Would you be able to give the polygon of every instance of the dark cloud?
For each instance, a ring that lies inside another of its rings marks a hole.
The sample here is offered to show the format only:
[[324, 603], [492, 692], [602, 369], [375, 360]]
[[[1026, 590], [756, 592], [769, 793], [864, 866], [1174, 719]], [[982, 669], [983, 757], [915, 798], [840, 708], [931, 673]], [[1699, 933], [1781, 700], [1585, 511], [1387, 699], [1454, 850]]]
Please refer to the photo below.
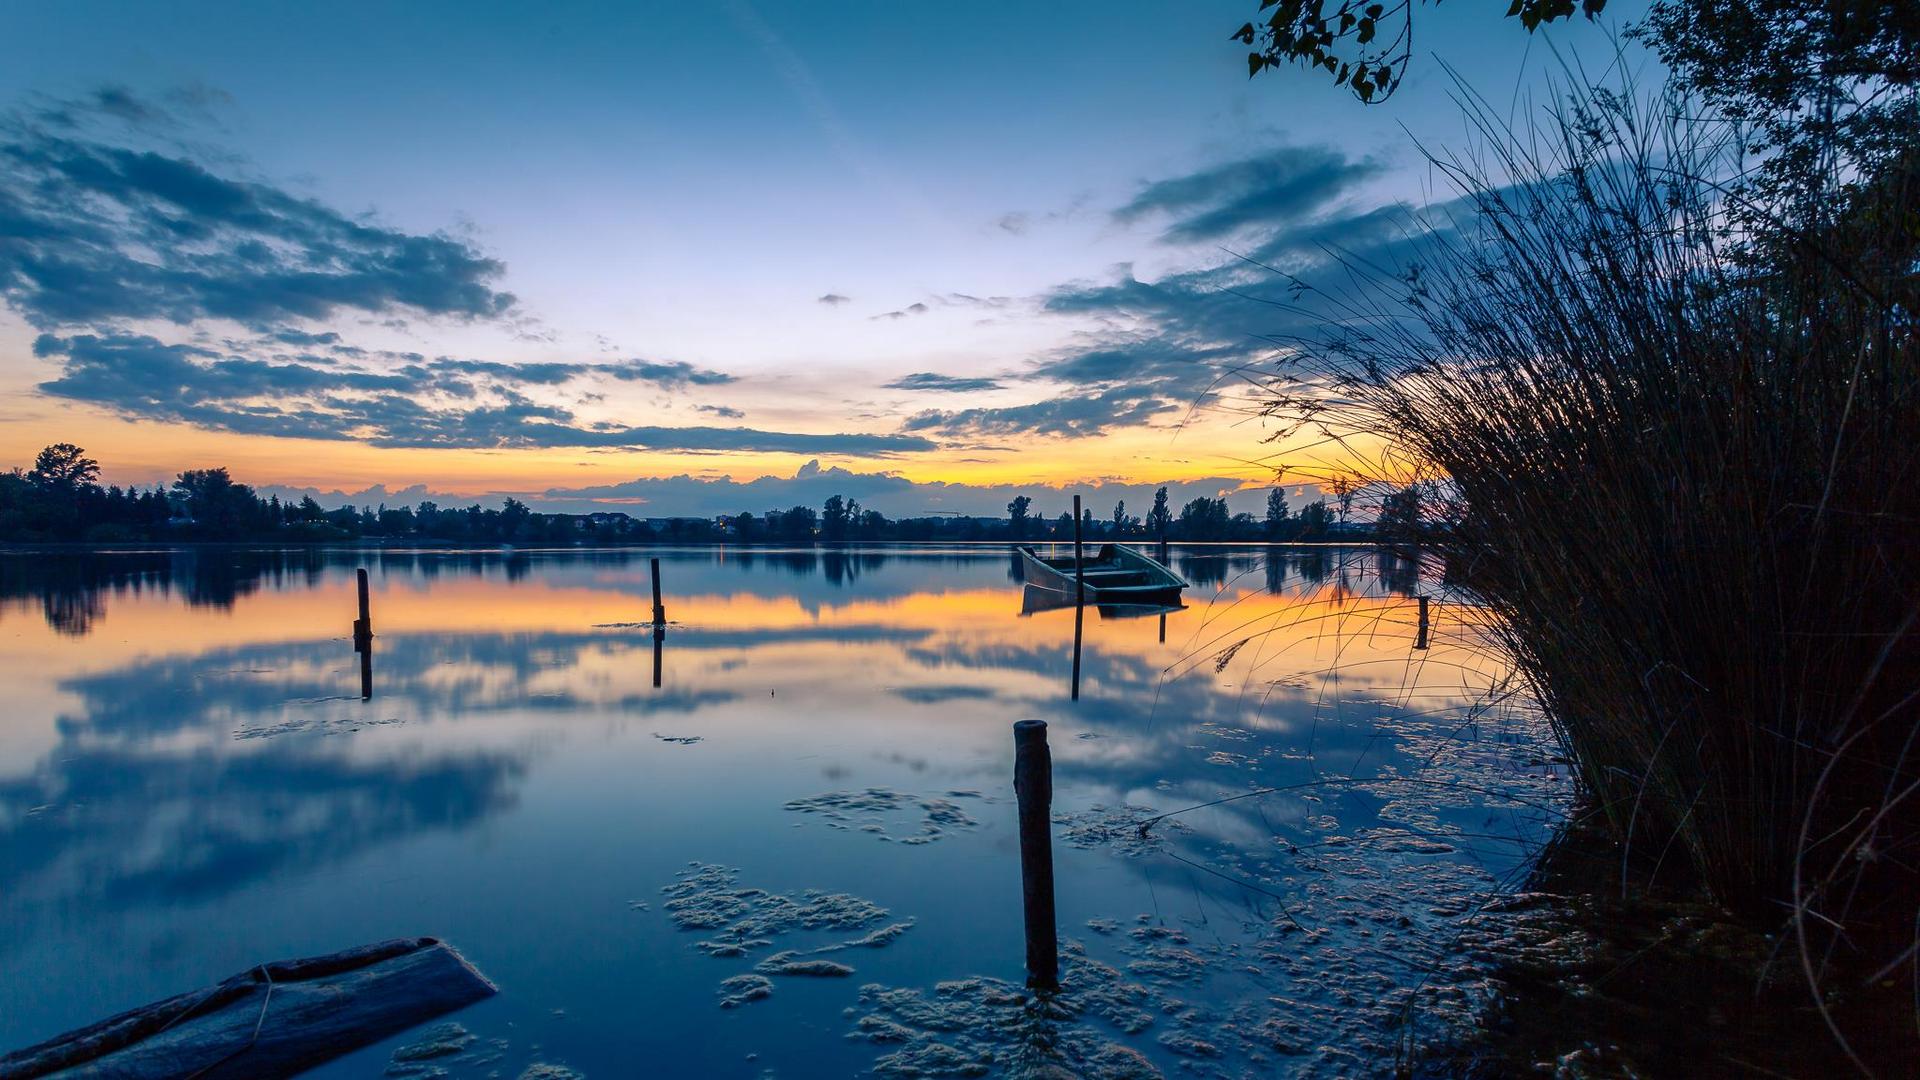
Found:
[[1026, 405], [998, 408], [979, 408], [955, 411], [926, 410], [905, 420], [903, 431], [932, 432], [952, 437], [1033, 434], [1075, 437], [1099, 434], [1111, 429], [1145, 425], [1156, 416], [1178, 410], [1178, 406], [1167, 400], [1154, 388], [1121, 386], [1110, 387], [1097, 393], [1063, 395]]
[[832, 306], [839, 306], [850, 302], [851, 298], [847, 296], [830, 292], [817, 298], [816, 302]]
[[273, 362], [131, 334], [41, 335], [34, 344], [35, 356], [61, 362], [62, 374], [39, 385], [42, 392], [99, 405], [131, 418], [190, 424], [208, 429], [288, 437], [359, 441], [375, 446], [497, 449], [547, 447], [884, 455], [935, 448], [933, 440], [912, 434], [816, 434], [761, 431], [747, 428], [631, 426], [582, 422], [570, 409], [533, 400], [524, 391], [598, 375], [684, 383], [700, 381], [677, 365], [594, 364], [496, 362], [441, 358], [381, 371], [299, 361]]
[[[637, 479], [616, 484], [557, 488], [515, 495], [537, 509], [562, 512], [623, 511], [638, 517], [705, 517], [795, 505], [819, 506], [831, 495], [842, 495], [895, 518], [940, 513], [1001, 517], [1014, 496], [1025, 494], [1035, 499], [1034, 515], [1052, 517], [1068, 507], [1074, 494], [1081, 494], [1091, 506], [1105, 508], [1123, 499], [1133, 514], [1142, 514], [1150, 507], [1156, 485], [1104, 479], [1058, 488], [1035, 485], [982, 485], [941, 482], [917, 482], [891, 473], [855, 471], [840, 467], [821, 467], [816, 461], [785, 477], [768, 475], [745, 481], [687, 475]], [[1211, 477], [1168, 484], [1170, 500], [1176, 509], [1193, 498], [1228, 495], [1236, 510], [1256, 512], [1264, 505], [1265, 489], [1236, 492], [1243, 482], [1236, 478]]]
[[729, 406], [709, 405], [695, 405], [697, 411], [704, 412], [727, 419], [739, 419], [744, 418], [746, 414], [740, 410]]
[[633, 360], [606, 368], [613, 377], [622, 381], [647, 381], [671, 388], [682, 388], [690, 385], [705, 386], [721, 385], [736, 381], [736, 377], [730, 374], [697, 367], [685, 362], [654, 362]]
[[897, 320], [913, 315], [925, 314], [929, 309], [925, 303], [915, 302], [902, 309], [885, 312], [869, 317], [874, 320]]
[[884, 384], [885, 388], [914, 391], [955, 392], [966, 392], [987, 391], [1001, 389], [1003, 385], [992, 378], [976, 378], [958, 377], [928, 372], [921, 372], [907, 375], [890, 383]]
[[902, 423], [902, 430], [959, 438], [1029, 434], [1078, 437], [1152, 423], [1192, 409], [1247, 408], [1240, 395], [1284, 340], [1340, 317], [1318, 293], [1296, 291], [1290, 274], [1308, 278], [1345, 258], [1392, 270], [1406, 266], [1447, 233], [1450, 207], [1420, 213], [1398, 203], [1349, 209], [1340, 199], [1379, 170], [1377, 164], [1320, 148], [1283, 148], [1149, 184], [1113, 216], [1124, 223], [1152, 215], [1170, 218], [1165, 237], [1176, 242], [1239, 237], [1245, 258], [1223, 255], [1210, 264], [1143, 281], [1124, 265], [1111, 281], [1066, 283], [1039, 297], [1042, 312], [1090, 319], [1096, 326], [1068, 347], [1034, 358], [1018, 376], [1024, 382], [1062, 384], [1070, 390], [1026, 405], [917, 413]]
[[1380, 165], [1369, 160], [1353, 160], [1335, 149], [1310, 147], [1287, 147], [1183, 176], [1150, 183], [1130, 202], [1113, 212], [1114, 219], [1126, 224], [1154, 214], [1174, 217], [1162, 237], [1171, 242], [1214, 241], [1251, 227], [1267, 229], [1299, 220], [1326, 208], [1332, 201], [1380, 171]]
[[[136, 148], [52, 128], [77, 124], [69, 110], [63, 126], [48, 113], [8, 122], [0, 139], [0, 298], [36, 327], [51, 328], [134, 319], [160, 319], [183, 324], [211, 316], [253, 324], [326, 317], [342, 311], [377, 312], [400, 310], [461, 318], [494, 318], [510, 313], [515, 298], [493, 287], [505, 267], [455, 237], [416, 234], [371, 223], [269, 185], [224, 177], [178, 152]], [[106, 88], [89, 103], [93, 113], [135, 122], [153, 118], [157, 109], [121, 88]]]

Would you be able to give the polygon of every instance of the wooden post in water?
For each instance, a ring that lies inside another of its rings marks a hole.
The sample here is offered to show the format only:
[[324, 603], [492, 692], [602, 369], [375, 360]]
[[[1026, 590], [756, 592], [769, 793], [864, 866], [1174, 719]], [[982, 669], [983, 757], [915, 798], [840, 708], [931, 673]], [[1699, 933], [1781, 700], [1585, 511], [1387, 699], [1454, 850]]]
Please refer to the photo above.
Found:
[[656, 690], [661, 687], [662, 679], [662, 656], [665, 633], [664, 625], [656, 624], [653, 629], [653, 652], [652, 685]]
[[1418, 599], [1418, 624], [1416, 641], [1414, 648], [1423, 650], [1428, 648], [1430, 623], [1429, 612], [1429, 598], [1421, 595]]
[[1163, 565], [1167, 565], [1167, 561], [1169, 556], [1167, 539], [1164, 527], [1162, 527], [1159, 533], [1157, 555], [1158, 553], [1158, 561]]
[[371, 645], [369, 641], [366, 646], [359, 650], [360, 666], [361, 695], [363, 700], [370, 700], [372, 693], [372, 652]]
[[1046, 721], [1030, 719], [1014, 723], [1015, 753], [1014, 785], [1017, 798], [1028, 986], [1036, 991], [1051, 992], [1058, 989], [1059, 960], [1050, 838], [1051, 764]]
[[666, 621], [662, 599], [660, 572], [660, 560], [655, 557], [650, 559], [650, 563], [652, 594], [652, 621], [657, 628], [665, 625]]
[[357, 573], [358, 616], [353, 625], [354, 650], [364, 652], [370, 648], [371, 636], [369, 584], [368, 571], [364, 568], [358, 568]]

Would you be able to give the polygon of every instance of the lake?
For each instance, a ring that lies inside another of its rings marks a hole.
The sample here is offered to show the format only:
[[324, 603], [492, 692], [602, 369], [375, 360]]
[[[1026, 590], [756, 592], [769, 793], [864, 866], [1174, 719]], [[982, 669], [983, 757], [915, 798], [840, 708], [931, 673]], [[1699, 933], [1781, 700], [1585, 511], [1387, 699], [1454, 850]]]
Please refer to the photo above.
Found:
[[[1483, 903], [1517, 887], [1572, 794], [1548, 732], [1479, 641], [1472, 606], [1435, 603], [1431, 648], [1415, 649], [1416, 594], [1442, 594], [1416, 564], [1362, 548], [1176, 548], [1187, 607], [1161, 615], [1086, 609], [1078, 701], [1071, 685], [1075, 611], [1034, 605], [1005, 546], [505, 551], [199, 550], [0, 554], [0, 1051], [274, 960], [412, 934], [445, 938], [502, 988], [423, 1044], [424, 1027], [337, 1060], [314, 1075], [516, 1075], [538, 1063], [588, 1076], [982, 1075], [1062, 1057], [1088, 1076], [1390, 1073], [1397, 1055], [1454, 1038], [1484, 1003], [1486, 975], [1461, 937]], [[1011, 723], [1048, 720], [1054, 765], [1054, 844], [1066, 990], [1050, 1011], [1026, 1004]], [[356, 567], [372, 585], [371, 698], [350, 641]], [[658, 644], [649, 627], [649, 556], [661, 558], [669, 628]]]

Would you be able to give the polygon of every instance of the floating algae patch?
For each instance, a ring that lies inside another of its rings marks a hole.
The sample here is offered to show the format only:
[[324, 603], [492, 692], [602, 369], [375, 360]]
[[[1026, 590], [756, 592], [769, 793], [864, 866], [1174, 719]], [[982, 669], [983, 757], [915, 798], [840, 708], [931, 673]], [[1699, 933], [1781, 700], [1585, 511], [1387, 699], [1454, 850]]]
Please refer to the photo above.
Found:
[[769, 956], [756, 965], [755, 971], [763, 974], [814, 977], [847, 977], [854, 974], [854, 969], [848, 965], [800, 953], [793, 950], [786, 950]]
[[823, 956], [848, 950], [886, 947], [915, 924], [910, 919], [874, 927], [888, 916], [887, 910], [851, 894], [807, 890], [790, 894], [739, 885], [737, 869], [696, 862], [677, 874], [674, 882], [661, 888], [667, 899], [662, 908], [681, 930], [710, 932], [710, 936], [694, 942], [692, 947], [716, 959], [744, 959], [773, 946], [785, 936], [808, 931], [869, 929], [863, 934], [806, 948], [786, 948], [762, 958], [751, 971], [722, 980], [719, 990], [721, 1008], [732, 1008], [770, 996], [774, 986], [768, 976], [842, 978], [855, 974], [852, 966]]
[[1038, 997], [1003, 979], [977, 977], [940, 982], [928, 990], [870, 985], [862, 987], [849, 1039], [872, 1042], [883, 1051], [873, 1064], [873, 1073], [885, 1077], [972, 1077], [992, 1074], [1020, 1077], [1078, 1077], [1084, 1080], [1143, 1080], [1165, 1075], [1129, 1038], [1160, 1022], [1181, 1046], [1202, 1044], [1203, 1038], [1189, 1030], [1194, 1013], [1186, 1004], [1126, 978], [1119, 970], [1089, 958], [1071, 942], [1062, 950], [1062, 992]]
[[[869, 788], [862, 791], [835, 791], [789, 801], [784, 805], [787, 810], [821, 816], [831, 828], [871, 833], [880, 840], [915, 845], [927, 844], [939, 839], [949, 831], [975, 828], [979, 823], [953, 799], [982, 799], [979, 792], [959, 790], [947, 792], [945, 796], [920, 796], [884, 788]], [[907, 832], [913, 817], [918, 817], [918, 832]]]
[[291, 720], [271, 725], [237, 728], [231, 735], [236, 740], [269, 739], [287, 735], [304, 734], [326, 736], [354, 734], [366, 728], [399, 725], [406, 722], [400, 717], [381, 719], [357, 718], [343, 718], [327, 719], [315, 718]]
[[720, 982], [720, 1008], [730, 1009], [770, 997], [774, 989], [772, 981], [764, 975], [748, 973], [730, 977]]
[[506, 1057], [509, 1045], [505, 1039], [481, 1039], [458, 1022], [446, 1022], [428, 1028], [416, 1039], [393, 1050], [384, 1072], [385, 1076], [432, 1080], [453, 1075], [457, 1072], [470, 1075], [479, 1075], [481, 1069], [489, 1070]]
[[1128, 805], [1116, 807], [1096, 804], [1081, 812], [1054, 812], [1051, 819], [1059, 829], [1057, 835], [1062, 842], [1083, 850], [1104, 849], [1124, 857], [1134, 858], [1156, 852], [1162, 849], [1162, 834], [1189, 833], [1189, 827], [1176, 819], [1155, 823], [1150, 831], [1143, 832], [1142, 826], [1155, 819], [1156, 811], [1151, 807]]

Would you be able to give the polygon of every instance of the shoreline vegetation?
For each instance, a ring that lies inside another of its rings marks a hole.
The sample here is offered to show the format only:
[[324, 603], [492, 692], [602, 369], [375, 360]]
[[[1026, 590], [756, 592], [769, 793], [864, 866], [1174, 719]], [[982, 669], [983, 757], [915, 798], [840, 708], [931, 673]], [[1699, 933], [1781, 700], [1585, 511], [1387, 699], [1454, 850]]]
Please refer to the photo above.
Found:
[[[1672, 82], [1648, 94], [1625, 76], [1601, 86], [1570, 70], [1545, 118], [1522, 124], [1455, 81], [1472, 148], [1427, 159], [1459, 196], [1448, 222], [1412, 239], [1404, 267], [1336, 256], [1347, 282], [1331, 292], [1273, 269], [1291, 288], [1280, 309], [1319, 313], [1318, 329], [1274, 341], [1265, 412], [1291, 436], [1378, 447], [1374, 475], [1428, 477], [1437, 501], [1419, 528], [1423, 543], [1493, 615], [1487, 636], [1538, 699], [1572, 762], [1599, 868], [1557, 873], [1557, 887], [1594, 916], [1569, 926], [1592, 940], [1601, 907], [1646, 913], [1655, 927], [1621, 951], [1643, 1017], [1617, 1024], [1622, 1053], [1594, 1063], [1551, 1031], [1527, 1044], [1567, 1075], [1649, 1075], [1673, 1068], [1783, 1075], [1910, 1075], [1920, 1049], [1920, 537], [1920, 21], [1885, 7], [1779, 2], [1712, 9], [1657, 0], [1635, 34], [1667, 63]], [[1737, 1009], [1761, 1010], [1832, 1059], [1810, 1074], [1806, 1055], [1745, 1043], [1725, 1027], [1692, 1063], [1643, 1057], [1666, 1010], [1700, 1021]], [[1583, 976], [1572, 963], [1535, 972], [1514, 1011], [1592, 1010], [1566, 991]], [[1709, 912], [1759, 946], [1714, 953], [1671, 924], [1675, 902]]]
[[[56, 444], [41, 451], [33, 468], [0, 474], [0, 544], [104, 546], [155, 543], [519, 545], [782, 544], [929, 541], [1027, 542], [1072, 540], [1075, 528], [1070, 512], [1049, 518], [1036, 514], [1031, 496], [1016, 496], [1004, 518], [951, 515], [892, 518], [836, 494], [818, 510], [805, 506], [699, 517], [646, 518], [620, 511], [579, 514], [538, 512], [510, 497], [499, 507], [443, 507], [429, 500], [410, 506], [325, 507], [309, 496], [295, 503], [260, 497], [251, 486], [235, 481], [223, 467], [182, 471], [171, 485], [143, 489], [100, 485], [98, 464], [74, 444]], [[1376, 522], [1349, 521], [1353, 492], [1343, 489], [1333, 506], [1322, 498], [1292, 510], [1281, 488], [1269, 489], [1264, 517], [1232, 513], [1224, 498], [1196, 498], [1173, 511], [1163, 486], [1143, 515], [1130, 514], [1123, 500], [1104, 518], [1083, 509], [1081, 531], [1086, 541], [1259, 542], [1369, 542], [1379, 538], [1409, 539], [1418, 516], [1418, 493], [1387, 496], [1399, 512], [1385, 512]]]

